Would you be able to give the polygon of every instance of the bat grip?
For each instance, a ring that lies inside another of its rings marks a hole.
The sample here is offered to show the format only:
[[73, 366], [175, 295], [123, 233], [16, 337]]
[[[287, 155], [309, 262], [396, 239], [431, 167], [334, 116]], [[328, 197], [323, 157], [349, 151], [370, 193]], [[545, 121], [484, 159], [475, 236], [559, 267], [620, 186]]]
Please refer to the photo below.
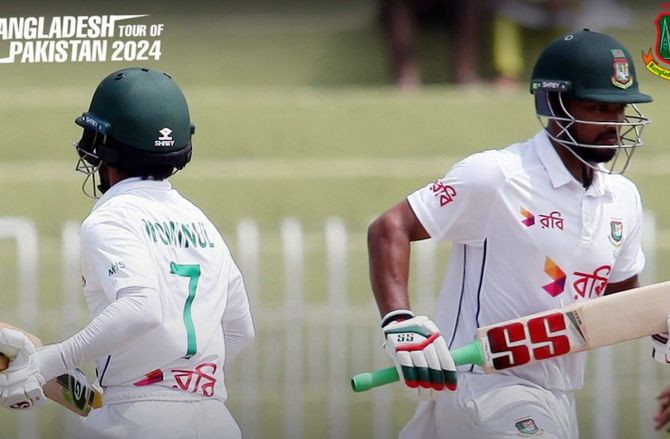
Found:
[[[395, 382], [399, 380], [399, 376], [396, 367], [391, 367], [358, 374], [352, 377], [351, 381], [351, 385], [354, 392], [361, 392], [366, 391], [372, 388]], [[480, 342], [476, 340], [467, 345], [451, 352], [452, 357], [457, 367], [462, 365], [473, 364], [480, 366], [484, 364], [484, 354]]]

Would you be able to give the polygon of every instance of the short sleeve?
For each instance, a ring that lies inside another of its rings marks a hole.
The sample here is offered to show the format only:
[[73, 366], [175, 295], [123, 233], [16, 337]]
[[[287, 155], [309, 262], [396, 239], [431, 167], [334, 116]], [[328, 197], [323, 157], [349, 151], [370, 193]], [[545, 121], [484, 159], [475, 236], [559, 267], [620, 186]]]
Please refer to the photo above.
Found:
[[484, 239], [486, 226], [499, 190], [505, 184], [505, 176], [496, 158], [494, 150], [472, 155], [457, 164], [444, 177], [433, 182], [409, 195], [408, 201], [418, 219], [433, 239], [465, 243], [474, 243]]
[[111, 222], [104, 222], [92, 225], [84, 224], [81, 230], [81, 253], [83, 273], [85, 279], [93, 278], [102, 288], [108, 298], [113, 301], [117, 299], [117, 292], [128, 287], [144, 287], [159, 290], [158, 281], [153, 260], [145, 242], [131, 231], [122, 225]]
[[622, 232], [624, 236], [623, 242], [620, 250], [616, 258], [612, 272], [609, 277], [609, 282], [614, 283], [623, 281], [641, 273], [645, 265], [645, 257], [642, 248], [642, 240], [644, 215], [639, 192], [634, 187], [634, 194], [630, 218], [628, 222], [630, 224], [630, 229], [626, 231], [626, 223], [624, 223]]

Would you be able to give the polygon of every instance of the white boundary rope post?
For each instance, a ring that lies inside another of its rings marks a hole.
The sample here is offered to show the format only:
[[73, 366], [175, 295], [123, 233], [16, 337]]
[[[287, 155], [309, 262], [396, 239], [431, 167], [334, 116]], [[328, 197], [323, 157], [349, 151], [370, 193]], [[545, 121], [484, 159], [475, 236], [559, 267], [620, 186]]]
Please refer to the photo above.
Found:
[[69, 221], [64, 224], [61, 232], [62, 246], [62, 257], [63, 277], [62, 281], [63, 293], [62, 314], [63, 320], [62, 331], [61, 335], [64, 337], [69, 337], [79, 330], [82, 318], [82, 309], [80, 304], [80, 300], [82, 295], [82, 280], [80, 260], [79, 235], [80, 224], [75, 221]]
[[[392, 423], [393, 415], [393, 386], [383, 386], [373, 390], [373, 439], [387, 439], [393, 437]], [[381, 347], [374, 349], [373, 359], [374, 357], [374, 369], [388, 367], [392, 362]], [[376, 333], [381, 334], [381, 330], [379, 328]], [[375, 338], [376, 342], [380, 338]]]
[[[83, 314], [80, 302], [82, 294], [82, 279], [80, 259], [79, 234], [80, 226], [78, 221], [67, 221], [63, 226], [61, 232], [61, 252], [63, 273], [62, 277], [63, 299], [61, 310], [62, 322], [61, 338], [64, 339], [73, 335], [77, 330], [81, 329], [81, 323]], [[63, 437], [72, 438], [76, 437], [82, 421], [81, 417], [62, 409], [64, 426]]]
[[285, 286], [285, 305], [284, 312], [286, 332], [284, 407], [284, 437], [292, 439], [303, 439], [303, 400], [304, 384], [303, 363], [304, 359], [303, 350], [303, 279], [304, 257], [304, 240], [302, 228], [298, 220], [294, 218], [286, 218], [281, 225], [281, 238], [283, 251]]
[[328, 218], [325, 231], [328, 271], [328, 306], [330, 338], [329, 342], [330, 352], [329, 408], [330, 424], [330, 439], [346, 439], [348, 435], [349, 420], [348, 413], [348, 396], [350, 391], [347, 385], [348, 380], [346, 376], [348, 338], [347, 293], [347, 230], [342, 220], [338, 218]]
[[[639, 341], [622, 345], [604, 347], [596, 350], [591, 357], [595, 367], [594, 438], [599, 439], [609, 439], [617, 437], [618, 406], [620, 400], [618, 378], [620, 374], [625, 372], [615, 357], [632, 359], [631, 356], [639, 356], [638, 393], [639, 403], [637, 408], [638, 424], [637, 434], [641, 437], [654, 437], [655, 433], [651, 422], [655, 408], [655, 398], [649, 389], [654, 387], [655, 381], [653, 363], [650, 352], [650, 344], [644, 339]], [[647, 259], [645, 269], [640, 276], [641, 286], [656, 282], [656, 257], [657, 247], [656, 243], [657, 235], [655, 218], [650, 212], [644, 211], [642, 245]], [[631, 365], [635, 364], [634, 360]], [[615, 364], [619, 365], [618, 369]]]
[[[17, 247], [17, 262], [19, 298], [18, 303], [18, 326], [35, 334], [39, 314], [37, 296], [39, 265], [39, 255], [38, 232], [33, 222], [25, 218], [0, 218], [0, 239], [15, 239]], [[38, 437], [38, 421], [37, 410], [18, 414], [19, 418], [19, 439], [32, 439]]]
[[612, 345], [595, 350], [593, 357], [595, 369], [595, 397], [593, 418], [594, 420], [594, 433], [593, 437], [596, 439], [612, 439], [617, 437], [616, 419], [618, 418], [617, 413], [617, 385], [615, 377], [614, 358], [614, 353]]
[[[238, 256], [252, 313], [258, 309], [259, 301], [260, 247], [260, 234], [256, 222], [251, 219], [242, 219], [237, 226], [237, 240]], [[244, 391], [241, 396], [243, 430], [245, 437], [254, 438], [260, 438], [260, 426], [259, 389], [258, 382], [260, 377], [259, 362], [260, 364], [258, 340], [250, 345], [242, 358], [243, 362], [241, 374], [244, 385]]]
[[409, 294], [417, 297], [415, 313], [426, 314], [432, 316], [436, 310], [436, 302], [435, 297], [436, 285], [435, 281], [436, 277], [436, 260], [438, 244], [433, 238], [413, 243], [412, 248], [414, 255], [413, 259], [415, 264], [414, 267], [416, 275], [415, 290]]
[[[638, 435], [642, 438], [651, 438], [657, 436], [657, 432], [654, 430], [652, 420], [657, 407], [656, 396], [662, 388], [657, 382], [655, 375], [655, 362], [651, 357], [651, 342], [646, 338], [637, 342], [639, 349], [639, 383], [637, 387], [638, 391]], [[658, 281], [657, 272], [657, 247], [658, 231], [655, 217], [650, 211], [644, 211], [644, 218], [642, 244], [646, 258], [646, 265], [641, 277], [641, 285], [647, 285]]]

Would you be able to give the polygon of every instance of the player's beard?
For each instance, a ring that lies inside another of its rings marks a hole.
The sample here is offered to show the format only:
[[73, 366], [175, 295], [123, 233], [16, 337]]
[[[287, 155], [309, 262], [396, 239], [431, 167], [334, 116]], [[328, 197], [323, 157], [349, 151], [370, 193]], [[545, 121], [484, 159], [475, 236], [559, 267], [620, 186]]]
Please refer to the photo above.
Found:
[[[607, 146], [612, 144], [612, 148], [600, 148], [569, 145], [570, 149], [583, 160], [589, 163], [606, 163], [613, 159], [616, 155], [619, 138], [617, 131], [613, 128], [601, 133], [594, 139], [585, 142], [578, 138], [572, 128], [570, 128], [570, 133], [577, 143], [599, 145]], [[612, 142], [616, 137], [616, 142]]]

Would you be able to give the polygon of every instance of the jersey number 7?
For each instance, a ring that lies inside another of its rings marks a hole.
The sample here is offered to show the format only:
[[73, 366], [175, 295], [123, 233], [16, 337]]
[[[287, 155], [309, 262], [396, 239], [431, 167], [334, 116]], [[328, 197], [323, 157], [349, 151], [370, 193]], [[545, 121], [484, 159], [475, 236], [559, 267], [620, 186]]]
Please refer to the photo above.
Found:
[[196, 264], [190, 265], [184, 265], [171, 262], [170, 265], [171, 274], [189, 278], [188, 294], [184, 305], [183, 318], [187, 333], [187, 350], [184, 358], [188, 359], [197, 353], [197, 342], [194, 323], [193, 322], [191, 310], [192, 304], [195, 298], [198, 283], [201, 273], [200, 265]]

